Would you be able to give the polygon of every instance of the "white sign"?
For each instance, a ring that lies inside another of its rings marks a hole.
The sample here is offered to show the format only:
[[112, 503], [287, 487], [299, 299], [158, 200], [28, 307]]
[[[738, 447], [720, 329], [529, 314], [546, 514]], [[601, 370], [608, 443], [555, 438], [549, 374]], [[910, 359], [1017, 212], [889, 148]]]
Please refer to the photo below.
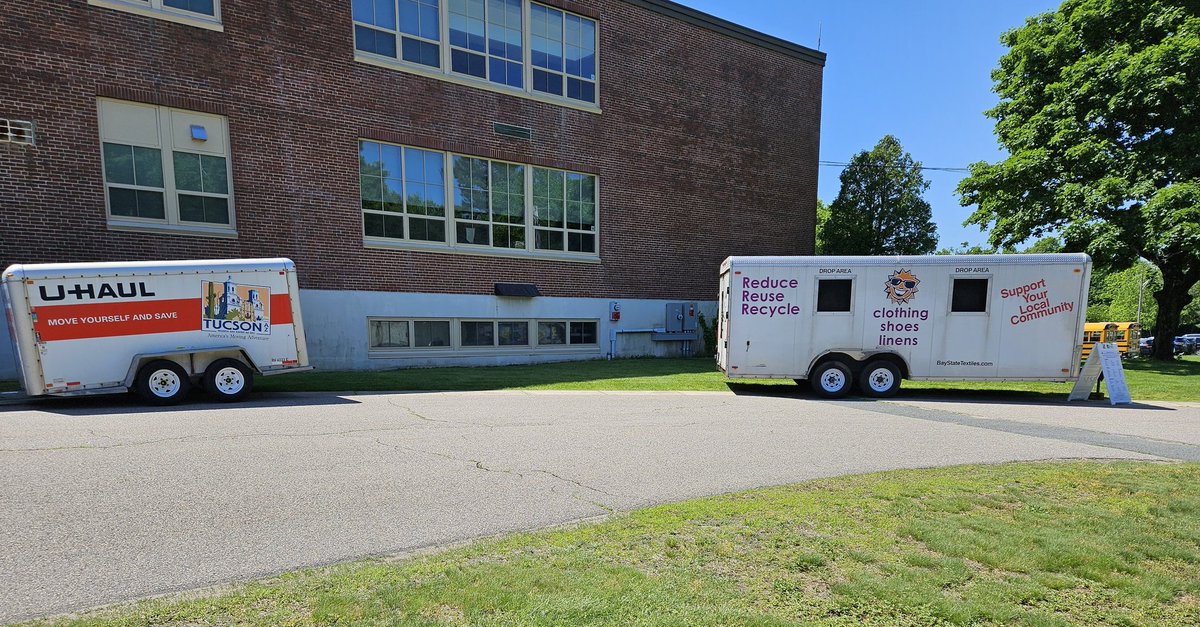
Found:
[[1095, 345], [1084, 365], [1078, 379], [1069, 396], [1068, 401], [1088, 399], [1092, 387], [1096, 385], [1101, 373], [1103, 373], [1111, 405], [1131, 403], [1131, 396], [1126, 383], [1119, 349], [1115, 343], [1101, 343]]

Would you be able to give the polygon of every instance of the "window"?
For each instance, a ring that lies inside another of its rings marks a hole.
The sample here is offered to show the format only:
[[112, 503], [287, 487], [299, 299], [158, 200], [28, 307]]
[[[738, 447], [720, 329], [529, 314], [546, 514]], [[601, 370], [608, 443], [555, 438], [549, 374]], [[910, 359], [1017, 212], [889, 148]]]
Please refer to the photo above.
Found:
[[223, 117], [155, 106], [112, 100], [100, 100], [101, 153], [109, 224], [120, 227], [232, 233], [234, 225], [226, 122]]
[[598, 102], [597, 21], [525, 0], [351, 0], [355, 45], [360, 60], [444, 78], [463, 78], [475, 85], [594, 108]]
[[444, 242], [446, 238], [445, 199], [443, 160], [441, 153], [370, 142], [360, 142], [360, 172], [361, 200], [364, 213], [364, 233], [369, 236], [426, 241]]
[[539, 250], [547, 250], [596, 253], [596, 200], [595, 177], [586, 175], [542, 168], [533, 168], [533, 198], [535, 233], [535, 247]]
[[34, 123], [31, 121], [13, 120], [0, 118], [0, 143], [12, 143], [24, 145], [34, 145]]
[[414, 346], [421, 347], [450, 347], [450, 321], [413, 321], [413, 328]]
[[490, 321], [485, 322], [473, 321], [463, 321], [461, 324], [461, 345], [465, 347], [472, 346], [495, 346], [495, 323]]
[[524, 86], [522, 27], [522, 0], [465, 0], [448, 0], [451, 71], [520, 89]]
[[852, 292], [852, 279], [827, 279], [818, 281], [817, 312], [851, 312]]
[[439, 0], [353, 0], [352, 5], [356, 49], [382, 56], [396, 58], [407, 62], [438, 68], [441, 62]]
[[563, 96], [565, 91], [566, 98], [588, 102], [595, 102], [596, 84], [596, 25], [594, 21], [537, 4], [531, 4], [531, 61], [533, 68], [533, 91]]
[[394, 320], [369, 320], [369, 349], [390, 348], [408, 348], [410, 344], [409, 322]]
[[986, 312], [987, 307], [989, 279], [984, 278], [953, 278], [951, 312]]
[[220, 0], [88, 0], [88, 4], [127, 12], [140, 14], [175, 22], [183, 23], [213, 30], [223, 30], [220, 21]]
[[584, 321], [580, 322], [573, 321], [569, 323], [570, 335], [570, 344], [574, 345], [583, 344], [597, 344], [597, 323]]
[[[412, 243], [437, 245], [464, 250], [488, 249], [505, 253], [595, 258], [598, 254], [597, 176], [362, 140], [360, 144], [360, 183], [365, 237], [368, 244]], [[453, 209], [453, 225], [447, 225], [447, 206]]]
[[598, 323], [594, 321], [538, 321], [538, 346], [597, 345], [597, 329]]
[[525, 166], [454, 155], [453, 160], [454, 201], [457, 241], [461, 243], [502, 248], [525, 249]]
[[529, 346], [529, 324], [524, 321], [502, 321], [497, 323], [498, 329], [498, 338], [500, 346]]
[[[402, 319], [368, 318], [368, 349], [378, 357], [389, 356], [398, 353], [418, 353], [432, 349], [443, 351], [492, 351], [503, 353], [533, 354], [542, 349], [547, 349], [553, 352], [587, 352], [598, 350], [598, 320], [527, 320], [433, 319]], [[536, 328], [536, 343], [531, 342], [531, 332]]]

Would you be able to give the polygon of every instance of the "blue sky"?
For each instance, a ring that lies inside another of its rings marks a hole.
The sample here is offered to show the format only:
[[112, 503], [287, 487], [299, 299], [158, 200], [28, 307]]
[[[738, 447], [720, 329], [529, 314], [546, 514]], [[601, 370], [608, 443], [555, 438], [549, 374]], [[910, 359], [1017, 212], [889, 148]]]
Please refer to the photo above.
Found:
[[[845, 162], [856, 152], [871, 148], [884, 134], [895, 134], [915, 159], [930, 167], [962, 167], [979, 160], [995, 161], [1003, 157], [993, 134], [993, 123], [982, 113], [996, 104], [998, 98], [991, 91], [990, 73], [1006, 49], [999, 43], [1000, 33], [1024, 23], [1025, 18], [1055, 9], [1059, 3], [1052, 0], [915, 0], [907, 2], [876, 0], [676, 0], [688, 6], [802, 45], [817, 48], [818, 28], [821, 33], [820, 50], [829, 54], [824, 76], [821, 160]], [[927, 171], [931, 185], [925, 196], [932, 206], [942, 246], [984, 242], [987, 236], [976, 227], [961, 226], [972, 209], [961, 207], [954, 191], [963, 174]], [[821, 166], [818, 197], [830, 203], [838, 193], [840, 169]]]

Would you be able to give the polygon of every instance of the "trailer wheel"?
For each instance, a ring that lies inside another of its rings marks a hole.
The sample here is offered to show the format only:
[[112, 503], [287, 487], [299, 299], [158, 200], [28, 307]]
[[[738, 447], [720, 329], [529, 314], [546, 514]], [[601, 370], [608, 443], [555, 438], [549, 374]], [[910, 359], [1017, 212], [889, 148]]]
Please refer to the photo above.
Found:
[[139, 370], [136, 382], [136, 390], [141, 397], [150, 403], [158, 405], [168, 405], [180, 403], [186, 396], [191, 387], [191, 383], [187, 372], [177, 363], [167, 360], [156, 360], [148, 363]]
[[816, 366], [810, 375], [809, 379], [813, 390], [820, 396], [827, 398], [839, 398], [844, 396], [849, 392], [853, 378], [850, 369], [843, 363], [839, 361], [827, 361]]
[[861, 391], [869, 397], [882, 398], [893, 396], [898, 392], [901, 384], [901, 376], [899, 368], [892, 361], [882, 360], [871, 362], [863, 369], [859, 383]]
[[251, 371], [244, 363], [238, 360], [229, 358], [215, 360], [205, 371], [204, 378], [205, 387], [209, 394], [219, 401], [230, 402], [241, 400], [251, 391], [253, 380]]

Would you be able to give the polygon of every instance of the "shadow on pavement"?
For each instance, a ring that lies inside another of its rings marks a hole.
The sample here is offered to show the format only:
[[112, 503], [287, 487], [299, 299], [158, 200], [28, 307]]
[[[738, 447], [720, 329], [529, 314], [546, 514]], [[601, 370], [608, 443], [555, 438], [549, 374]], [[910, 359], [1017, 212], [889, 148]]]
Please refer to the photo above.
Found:
[[155, 406], [147, 404], [134, 393], [80, 397], [39, 397], [16, 400], [0, 404], [0, 413], [10, 411], [36, 411], [71, 416], [108, 415], [134, 412], [139, 413], [167, 413], [175, 411], [221, 411], [235, 409], [246, 409], [280, 407], [302, 407], [358, 404], [358, 401], [341, 397], [331, 393], [274, 393], [270, 392], [252, 393], [244, 402], [226, 403], [212, 400], [199, 390], [193, 390], [186, 400], [178, 405], [166, 406]]
[[[1094, 397], [1086, 401], [1075, 401], [1068, 404], [1066, 392], [1042, 392], [1022, 390], [964, 389], [921, 389], [907, 390], [902, 387], [896, 396], [886, 399], [872, 399], [853, 393], [839, 400], [845, 402], [872, 403], [883, 401], [927, 401], [972, 404], [1015, 404], [1039, 406], [1087, 406], [1099, 408], [1128, 408], [1150, 410], [1175, 411], [1174, 408], [1144, 403], [1134, 402], [1130, 404], [1113, 406], [1109, 404], [1107, 397]], [[727, 386], [735, 395], [818, 400], [826, 400], [816, 395], [805, 381], [795, 386], [783, 385], [764, 385], [728, 382]]]

